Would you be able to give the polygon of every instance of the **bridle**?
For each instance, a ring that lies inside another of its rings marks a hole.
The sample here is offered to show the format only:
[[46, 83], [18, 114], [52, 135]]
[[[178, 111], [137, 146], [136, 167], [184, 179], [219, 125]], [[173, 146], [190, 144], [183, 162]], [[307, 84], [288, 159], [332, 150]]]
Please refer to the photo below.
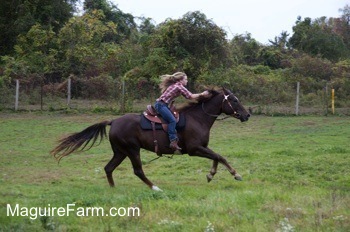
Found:
[[[227, 95], [223, 94], [225, 95], [223, 95], [224, 97], [222, 101], [222, 102], [220, 110], [222, 112], [224, 105], [225, 102], [227, 102], [228, 106], [232, 109], [233, 113], [228, 115], [237, 118], [241, 117], [240, 116], [240, 114], [235, 111], [232, 105], [229, 100], [229, 98], [231, 95], [237, 99], [233, 94], [234, 93], [231, 93]], [[202, 102], [202, 109], [205, 114], [212, 117], [217, 117], [221, 115], [219, 115], [211, 114], [205, 111], [204, 106], [204, 102]]]

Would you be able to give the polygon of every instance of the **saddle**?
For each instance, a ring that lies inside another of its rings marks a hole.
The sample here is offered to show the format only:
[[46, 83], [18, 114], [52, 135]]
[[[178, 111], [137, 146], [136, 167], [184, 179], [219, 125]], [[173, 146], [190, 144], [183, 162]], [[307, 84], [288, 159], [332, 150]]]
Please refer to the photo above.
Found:
[[[164, 131], [167, 132], [167, 123], [157, 112], [153, 106], [154, 105], [147, 105], [146, 109], [143, 113], [143, 116], [147, 119], [152, 123], [152, 122], [156, 123], [161, 124]], [[174, 105], [172, 105], [171, 104], [170, 109], [173, 114], [178, 124], [180, 117]]]
[[[158, 142], [156, 138], [156, 130], [160, 130], [163, 129], [166, 133], [168, 130], [168, 125], [166, 121], [160, 116], [152, 105], [147, 105], [146, 110], [142, 113], [141, 117], [141, 121], [140, 124], [142, 129], [147, 130], [151, 130], [153, 131], [153, 135], [155, 148], [155, 151], [159, 157], [161, 154], [157, 152], [159, 151], [158, 146]], [[170, 108], [170, 109], [173, 114], [175, 118], [177, 123], [176, 128], [178, 131], [184, 128], [185, 126], [185, 118], [183, 114], [179, 114], [176, 110], [175, 106], [171, 103]]]

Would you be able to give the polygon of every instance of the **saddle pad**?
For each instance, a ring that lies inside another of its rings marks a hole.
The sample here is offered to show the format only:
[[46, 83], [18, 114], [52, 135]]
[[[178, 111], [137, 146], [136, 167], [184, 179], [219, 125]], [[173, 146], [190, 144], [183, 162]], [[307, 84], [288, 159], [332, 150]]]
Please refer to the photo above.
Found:
[[[152, 126], [150, 121], [142, 114], [141, 113], [141, 117], [140, 124], [142, 129], [147, 130], [152, 130]], [[182, 114], [180, 114], [179, 119], [179, 121], [176, 126], [176, 130], [179, 131], [183, 129], [184, 129], [186, 123], [185, 116]], [[157, 123], [155, 125], [156, 130], [161, 130], [163, 129], [161, 124]]]

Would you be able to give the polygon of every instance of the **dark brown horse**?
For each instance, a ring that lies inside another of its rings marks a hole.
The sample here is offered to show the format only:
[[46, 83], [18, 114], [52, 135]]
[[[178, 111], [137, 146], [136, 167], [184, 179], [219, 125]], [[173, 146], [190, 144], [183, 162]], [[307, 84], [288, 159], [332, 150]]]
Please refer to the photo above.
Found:
[[[84, 150], [91, 140], [90, 148], [99, 137], [101, 141], [106, 135], [106, 126], [110, 124], [109, 139], [114, 155], [104, 169], [110, 186], [114, 187], [114, 181], [112, 175], [113, 171], [121, 164], [126, 157], [130, 159], [135, 175], [139, 177], [144, 183], [154, 190], [161, 191], [145, 175], [142, 168], [140, 153], [141, 148], [151, 151], [155, 151], [154, 140], [154, 136], [158, 141], [158, 149], [160, 154], [171, 154], [174, 152], [169, 147], [169, 142], [167, 133], [162, 130], [158, 130], [154, 133], [150, 130], [143, 130], [140, 125], [141, 114], [128, 114], [111, 121], [106, 121], [95, 124], [78, 133], [73, 134], [60, 140], [60, 144], [51, 152], [55, 158], [59, 160], [77, 150]], [[211, 94], [207, 97], [199, 99], [196, 103], [189, 104], [181, 109], [180, 113], [184, 114], [186, 121], [186, 125], [184, 129], [178, 132], [179, 144], [182, 149], [182, 153], [206, 158], [213, 160], [213, 165], [207, 177], [208, 182], [212, 180], [217, 171], [218, 162], [223, 164], [234, 177], [237, 180], [242, 180], [241, 176], [228, 163], [225, 158], [208, 148], [210, 130], [217, 117], [222, 113], [232, 116], [238, 119], [242, 122], [247, 121], [250, 115], [241, 104], [236, 96], [226, 89], [220, 90], [208, 90]]]

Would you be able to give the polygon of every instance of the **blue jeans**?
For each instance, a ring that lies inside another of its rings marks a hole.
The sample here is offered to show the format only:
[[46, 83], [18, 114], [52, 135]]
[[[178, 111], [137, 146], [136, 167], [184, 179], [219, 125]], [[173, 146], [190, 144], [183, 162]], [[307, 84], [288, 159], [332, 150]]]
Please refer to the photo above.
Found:
[[173, 115], [170, 110], [168, 106], [165, 102], [160, 101], [156, 101], [155, 106], [156, 111], [157, 111], [168, 124], [168, 132], [169, 140], [172, 141], [177, 140], [176, 121], [175, 117]]

